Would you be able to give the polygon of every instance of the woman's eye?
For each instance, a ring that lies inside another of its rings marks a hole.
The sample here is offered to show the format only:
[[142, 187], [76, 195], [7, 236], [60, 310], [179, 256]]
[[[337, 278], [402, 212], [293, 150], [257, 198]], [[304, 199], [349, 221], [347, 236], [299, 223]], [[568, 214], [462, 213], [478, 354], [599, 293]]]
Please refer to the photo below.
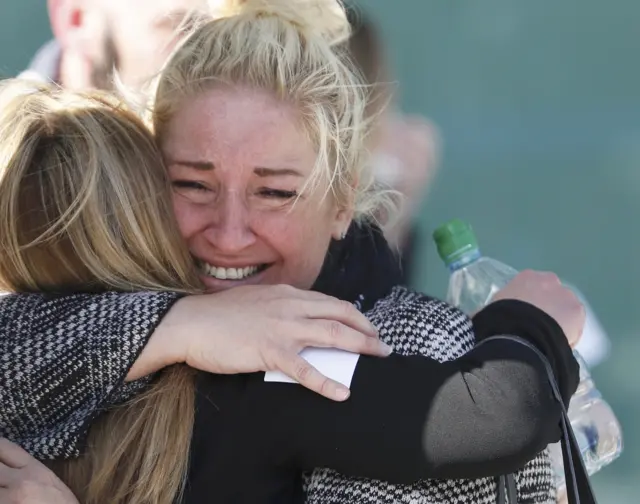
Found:
[[171, 182], [175, 188], [179, 189], [200, 190], [205, 191], [209, 189], [199, 182], [187, 180], [175, 180]]
[[216, 193], [208, 186], [202, 183], [191, 180], [173, 180], [171, 184], [175, 193], [195, 204], [209, 204], [215, 201]]
[[297, 191], [293, 190], [281, 190], [275, 189], [263, 188], [259, 190], [259, 194], [264, 197], [276, 199], [287, 200], [294, 198], [298, 195]]

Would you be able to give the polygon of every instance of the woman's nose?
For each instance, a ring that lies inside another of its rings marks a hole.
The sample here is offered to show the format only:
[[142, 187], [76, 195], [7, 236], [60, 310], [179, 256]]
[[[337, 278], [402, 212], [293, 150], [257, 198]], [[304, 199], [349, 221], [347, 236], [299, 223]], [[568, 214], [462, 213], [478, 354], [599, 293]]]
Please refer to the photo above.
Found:
[[243, 199], [234, 194], [229, 194], [216, 207], [214, 211], [218, 216], [205, 231], [207, 240], [217, 249], [221, 252], [230, 254], [238, 252], [255, 243], [255, 236], [250, 227], [249, 211]]

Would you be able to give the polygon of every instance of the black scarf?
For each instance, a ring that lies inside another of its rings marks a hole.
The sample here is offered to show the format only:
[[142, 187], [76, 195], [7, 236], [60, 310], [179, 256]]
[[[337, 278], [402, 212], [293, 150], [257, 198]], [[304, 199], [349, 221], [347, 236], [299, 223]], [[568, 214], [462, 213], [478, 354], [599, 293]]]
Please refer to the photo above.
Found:
[[[386, 296], [394, 286], [403, 285], [403, 279], [400, 259], [390, 248], [379, 227], [371, 224], [360, 224], [352, 223], [344, 240], [332, 240], [320, 273], [311, 289], [355, 304], [362, 313], [370, 310], [378, 300]], [[292, 502], [303, 503], [307, 500], [303, 489], [302, 473], [297, 476], [295, 495]]]
[[371, 224], [360, 224], [352, 223], [344, 240], [332, 240], [320, 275], [311, 289], [355, 304], [363, 312], [368, 311], [380, 299], [386, 296], [394, 286], [403, 284], [403, 276], [399, 258], [390, 248], [379, 227]]

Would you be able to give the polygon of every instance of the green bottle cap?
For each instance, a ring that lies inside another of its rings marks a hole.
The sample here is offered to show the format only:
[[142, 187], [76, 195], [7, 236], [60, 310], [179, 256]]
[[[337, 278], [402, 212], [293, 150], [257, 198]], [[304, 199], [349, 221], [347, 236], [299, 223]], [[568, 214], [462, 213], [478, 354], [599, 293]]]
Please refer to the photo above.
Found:
[[436, 229], [433, 234], [433, 238], [436, 244], [439, 255], [445, 263], [448, 266], [461, 258], [465, 253], [479, 248], [477, 242], [474, 232], [469, 224], [459, 219], [455, 219], [445, 223]]

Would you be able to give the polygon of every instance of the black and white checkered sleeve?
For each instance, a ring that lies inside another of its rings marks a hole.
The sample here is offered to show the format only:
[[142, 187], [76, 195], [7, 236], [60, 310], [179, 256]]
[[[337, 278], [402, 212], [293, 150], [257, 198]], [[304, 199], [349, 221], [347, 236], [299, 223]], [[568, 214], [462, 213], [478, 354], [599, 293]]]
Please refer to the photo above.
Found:
[[125, 384], [125, 377], [161, 319], [180, 295], [173, 293], [126, 293], [80, 294], [54, 297], [35, 294], [7, 295], [0, 298], [0, 436], [16, 442], [39, 459], [67, 458], [78, 455], [86, 436], [90, 422], [104, 407], [124, 401], [143, 389], [148, 380]]

